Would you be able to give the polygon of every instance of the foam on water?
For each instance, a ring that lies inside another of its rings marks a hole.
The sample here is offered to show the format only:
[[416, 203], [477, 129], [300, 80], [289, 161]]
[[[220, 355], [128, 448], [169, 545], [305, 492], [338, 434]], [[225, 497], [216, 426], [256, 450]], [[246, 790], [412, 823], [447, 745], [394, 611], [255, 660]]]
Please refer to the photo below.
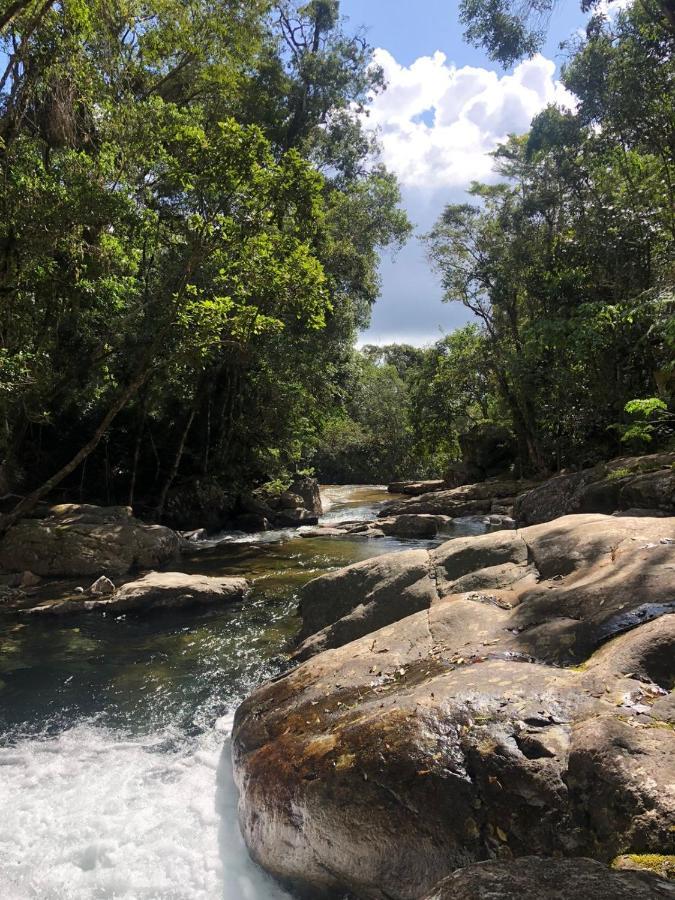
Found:
[[232, 720], [225, 716], [210, 732], [189, 740], [168, 731], [148, 737], [129, 736], [89, 723], [80, 723], [55, 737], [26, 737], [0, 750], [0, 896], [5, 900], [216, 900], [281, 900], [289, 897], [249, 860], [236, 820], [236, 790], [232, 777], [228, 735]]

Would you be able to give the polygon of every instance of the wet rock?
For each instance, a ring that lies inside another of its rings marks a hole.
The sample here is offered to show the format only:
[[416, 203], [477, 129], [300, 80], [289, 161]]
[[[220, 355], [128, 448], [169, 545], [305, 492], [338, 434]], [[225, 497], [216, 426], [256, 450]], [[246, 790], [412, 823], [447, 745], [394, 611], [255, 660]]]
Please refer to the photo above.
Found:
[[417, 481], [404, 481], [394, 482], [388, 485], [388, 492], [395, 493], [415, 496], [444, 489], [447, 486], [442, 478], [437, 480]]
[[50, 516], [40, 519], [23, 519], [13, 526], [0, 542], [0, 569], [11, 572], [30, 571], [42, 577], [61, 576], [90, 576], [123, 574], [134, 568], [149, 568], [161, 565], [178, 554], [180, 543], [178, 535], [167, 527], [146, 524], [134, 518], [129, 507], [104, 508], [87, 505], [64, 504], [52, 508]]
[[275, 512], [273, 521], [275, 526], [280, 527], [297, 527], [303, 525], [317, 525], [319, 520], [318, 516], [303, 508], [294, 508], [290, 509], [282, 509]]
[[245, 579], [233, 577], [212, 577], [174, 572], [152, 572], [139, 579], [125, 584], [109, 595], [94, 599], [52, 601], [24, 611], [29, 614], [61, 615], [70, 613], [168, 609], [199, 605], [211, 605], [236, 602], [245, 598], [249, 588]]
[[585, 512], [611, 513], [617, 511], [640, 508], [647, 510], [655, 509], [670, 515], [675, 514], [675, 453], [663, 453], [644, 457], [622, 458], [580, 472], [557, 476], [543, 483], [517, 498], [514, 508], [514, 517], [523, 524], [535, 524], [545, 522], [570, 513]]
[[405, 514], [378, 520], [377, 525], [386, 535], [415, 538], [435, 537], [446, 517], [420, 514]]
[[306, 539], [323, 538], [329, 538], [344, 537], [347, 533], [345, 529], [329, 526], [302, 526], [299, 530], [299, 536]]
[[641, 873], [612, 871], [601, 863], [590, 859], [549, 859], [533, 857], [525, 857], [517, 860], [484, 862], [458, 870], [435, 887], [423, 900], [513, 900], [615, 900], [658, 900], [675, 897], [675, 885], [655, 876]]
[[301, 537], [341, 537], [375, 539], [387, 536], [393, 536], [402, 538], [421, 539], [435, 537], [440, 530], [449, 528], [453, 521], [450, 517], [439, 515], [404, 515], [369, 521], [340, 522], [313, 528], [302, 528]]
[[207, 532], [205, 528], [200, 528], [190, 531], [180, 532], [180, 537], [184, 540], [190, 543], [194, 543], [207, 539]]
[[317, 479], [309, 476], [300, 476], [295, 478], [289, 487], [289, 491], [301, 497], [303, 501], [304, 508], [310, 513], [316, 516], [322, 516], [323, 509], [319, 485]]
[[492, 513], [483, 520], [486, 526], [492, 529], [507, 529], [511, 530], [516, 528], [516, 523], [514, 519], [508, 515]]
[[512, 610], [508, 623], [503, 624], [528, 644], [528, 652], [536, 655], [540, 647], [554, 648], [560, 663], [580, 661], [604, 640], [667, 612], [675, 603], [672, 591], [675, 568], [675, 545], [668, 543], [675, 534], [675, 523], [668, 519], [622, 518], [603, 516], [572, 516], [519, 531], [505, 530], [451, 540], [434, 549], [387, 554], [311, 580], [300, 591], [303, 625], [296, 657], [304, 659], [323, 649], [334, 648], [449, 597], [478, 594], [494, 605]]
[[491, 512], [494, 501], [503, 498], [511, 498], [534, 487], [534, 482], [518, 481], [488, 481], [474, 484], [467, 484], [448, 490], [436, 491], [407, 499], [392, 501], [385, 503], [379, 515], [383, 517], [405, 514], [417, 514], [446, 515], [452, 517], [487, 514]]
[[92, 583], [88, 590], [89, 593], [93, 595], [100, 595], [100, 596], [113, 594], [115, 591], [115, 585], [110, 579], [105, 576], [101, 576], [96, 581]]
[[591, 855], [607, 860], [627, 851], [672, 853], [675, 843], [672, 824], [675, 813], [675, 733], [648, 712], [665, 690], [621, 670], [614, 660], [633, 653], [632, 640], [646, 648], [640, 631], [658, 626], [669, 634], [670, 679], [675, 675], [675, 614], [617, 638], [612, 651], [608, 645], [579, 670], [557, 668], [543, 651], [536, 661], [514, 635], [500, 643], [509, 613], [486, 601], [451, 600], [306, 662], [281, 679], [256, 691], [238, 710], [234, 734], [234, 755], [242, 831], [254, 858], [274, 874], [320, 896], [322, 891], [352, 891], [357, 897], [414, 900], [460, 866], [495, 857]]

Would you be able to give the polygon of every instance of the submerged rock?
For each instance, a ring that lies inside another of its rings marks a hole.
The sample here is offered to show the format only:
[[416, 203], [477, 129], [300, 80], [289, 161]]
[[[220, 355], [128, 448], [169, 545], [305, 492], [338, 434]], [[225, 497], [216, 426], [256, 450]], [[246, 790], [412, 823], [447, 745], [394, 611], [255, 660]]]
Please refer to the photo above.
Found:
[[608, 463], [574, 473], [561, 475], [542, 483], [517, 498], [514, 511], [515, 519], [524, 524], [538, 524], [572, 513], [594, 512], [607, 513], [632, 509], [656, 510], [671, 515], [675, 514], [675, 453], [662, 453], [649, 456], [615, 459]]
[[0, 543], [0, 570], [15, 572], [29, 570], [39, 576], [88, 576], [124, 574], [134, 568], [151, 568], [165, 563], [178, 554], [180, 543], [178, 535], [168, 528], [144, 523], [133, 517], [130, 507], [99, 507], [88, 505], [65, 504], [51, 508], [47, 517], [40, 519], [23, 519], [10, 529]]
[[484, 862], [458, 870], [434, 888], [423, 900], [592, 900], [657, 900], [675, 897], [675, 885], [658, 877], [635, 872], [619, 872], [610, 870], [603, 864], [590, 859], [551, 859], [532, 857], [525, 857], [517, 860]]
[[207, 605], [236, 602], [243, 599], [250, 588], [245, 579], [233, 577], [210, 577], [202, 575], [192, 575], [176, 572], [152, 572], [137, 580], [128, 582], [110, 594], [94, 599], [68, 599], [50, 602], [25, 610], [28, 614], [66, 614], [84, 612], [97, 612], [179, 608], [194, 605]]
[[[361, 898], [416, 900], [457, 869], [482, 860], [528, 856], [591, 856], [607, 861], [628, 853], [675, 852], [675, 737], [671, 689], [675, 672], [675, 547], [669, 543], [675, 526], [670, 520], [572, 516], [546, 525], [455, 540], [431, 552], [417, 550], [377, 558], [315, 580], [304, 589], [301, 606], [306, 642], [334, 646], [254, 693], [236, 712], [233, 747], [242, 831], [254, 858], [273, 874], [316, 896], [349, 891]], [[363, 636], [345, 645], [354, 629]]]

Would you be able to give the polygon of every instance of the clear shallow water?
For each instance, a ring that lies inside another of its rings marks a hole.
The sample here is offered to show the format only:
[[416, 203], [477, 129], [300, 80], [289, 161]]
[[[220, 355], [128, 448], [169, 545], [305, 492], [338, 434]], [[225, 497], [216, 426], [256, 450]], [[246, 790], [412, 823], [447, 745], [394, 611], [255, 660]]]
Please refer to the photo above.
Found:
[[[0, 615], [0, 899], [13, 900], [271, 900], [289, 897], [250, 861], [236, 826], [236, 793], [232, 779], [228, 737], [235, 707], [257, 684], [282, 670], [286, 644], [298, 628], [296, 589], [308, 579], [336, 567], [398, 549], [425, 543], [385, 539], [304, 539], [291, 531], [249, 536], [231, 535], [196, 548], [191, 558], [180, 561], [183, 571], [246, 576], [253, 581], [253, 595], [244, 603], [209, 612], [177, 611], [145, 616], [103, 615], [24, 622], [17, 615]], [[380, 487], [329, 487], [324, 490], [325, 522], [373, 517], [379, 504], [390, 497]], [[466, 522], [454, 534], [482, 531], [476, 522]]]

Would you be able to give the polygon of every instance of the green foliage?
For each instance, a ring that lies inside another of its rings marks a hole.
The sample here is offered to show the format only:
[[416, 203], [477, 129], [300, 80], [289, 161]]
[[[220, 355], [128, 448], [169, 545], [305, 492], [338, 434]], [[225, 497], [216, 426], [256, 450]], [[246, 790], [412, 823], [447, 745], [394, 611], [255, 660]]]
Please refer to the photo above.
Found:
[[612, 426], [621, 436], [621, 441], [625, 443], [633, 443], [637, 445], [652, 442], [654, 438], [670, 436], [675, 430], [675, 416], [669, 413], [667, 404], [659, 398], [655, 397], [631, 400], [625, 404], [624, 411], [633, 419], [627, 424], [618, 423]]
[[321, 477], [326, 481], [367, 483], [391, 481], [408, 474], [414, 469], [409, 380], [387, 358], [390, 349], [395, 353], [399, 348], [369, 348], [353, 355], [347, 376], [343, 409], [329, 416], [324, 424], [313, 462]]
[[345, 32], [336, 2], [271, 4], [268, 0], [127, 0], [123, 3], [74, 0], [68, 3], [26, 3], [0, 25], [7, 70], [0, 80], [0, 165], [2, 176], [0, 239], [0, 446], [7, 470], [23, 467], [24, 487], [32, 487], [72, 457], [107, 414], [125, 396], [100, 449], [74, 477], [69, 489], [123, 497], [137, 483], [147, 500], [162, 496], [173, 478], [213, 474], [233, 484], [255, 482], [301, 466], [329, 403], [357, 326], [366, 322], [377, 292], [378, 247], [399, 245], [409, 231], [394, 178], [374, 162], [375, 144], [361, 129], [358, 111], [369, 91], [382, 85], [365, 39]]
[[[465, 27], [465, 38], [475, 46], [483, 47], [491, 58], [509, 66], [523, 57], [531, 57], [543, 48], [552, 14], [558, 5], [558, 0], [528, 0], [516, 5], [505, 0], [460, 0], [460, 20]], [[643, 0], [640, 5], [649, 20], [667, 40], [675, 37], [675, 8], [671, 0]], [[593, 11], [595, 15], [589, 27], [590, 32], [602, 26], [604, 13], [603, 4], [598, 0], [581, 0], [580, 7], [583, 12]]]
[[611, 481], [620, 480], [631, 475], [631, 470], [625, 467], [621, 467], [611, 471], [606, 477], [606, 481]]
[[[659, 393], [664, 404], [672, 394], [673, 342], [672, 262], [675, 248], [673, 131], [672, 86], [675, 74], [672, 52], [657, 23], [638, 5], [622, 15], [613, 30], [599, 21], [566, 68], [565, 81], [580, 97], [577, 114], [550, 108], [536, 118], [529, 136], [512, 138], [495, 152], [496, 166], [504, 181], [495, 185], [474, 184], [469, 193], [474, 202], [449, 206], [427, 238], [430, 257], [442, 280], [446, 300], [463, 302], [480, 322], [486, 380], [484, 389], [495, 410], [491, 415], [510, 424], [517, 438], [522, 465], [534, 471], [594, 462], [620, 449], [610, 428], [631, 398]], [[629, 424], [625, 440], [666, 436], [663, 427], [656, 434], [653, 421]]]

